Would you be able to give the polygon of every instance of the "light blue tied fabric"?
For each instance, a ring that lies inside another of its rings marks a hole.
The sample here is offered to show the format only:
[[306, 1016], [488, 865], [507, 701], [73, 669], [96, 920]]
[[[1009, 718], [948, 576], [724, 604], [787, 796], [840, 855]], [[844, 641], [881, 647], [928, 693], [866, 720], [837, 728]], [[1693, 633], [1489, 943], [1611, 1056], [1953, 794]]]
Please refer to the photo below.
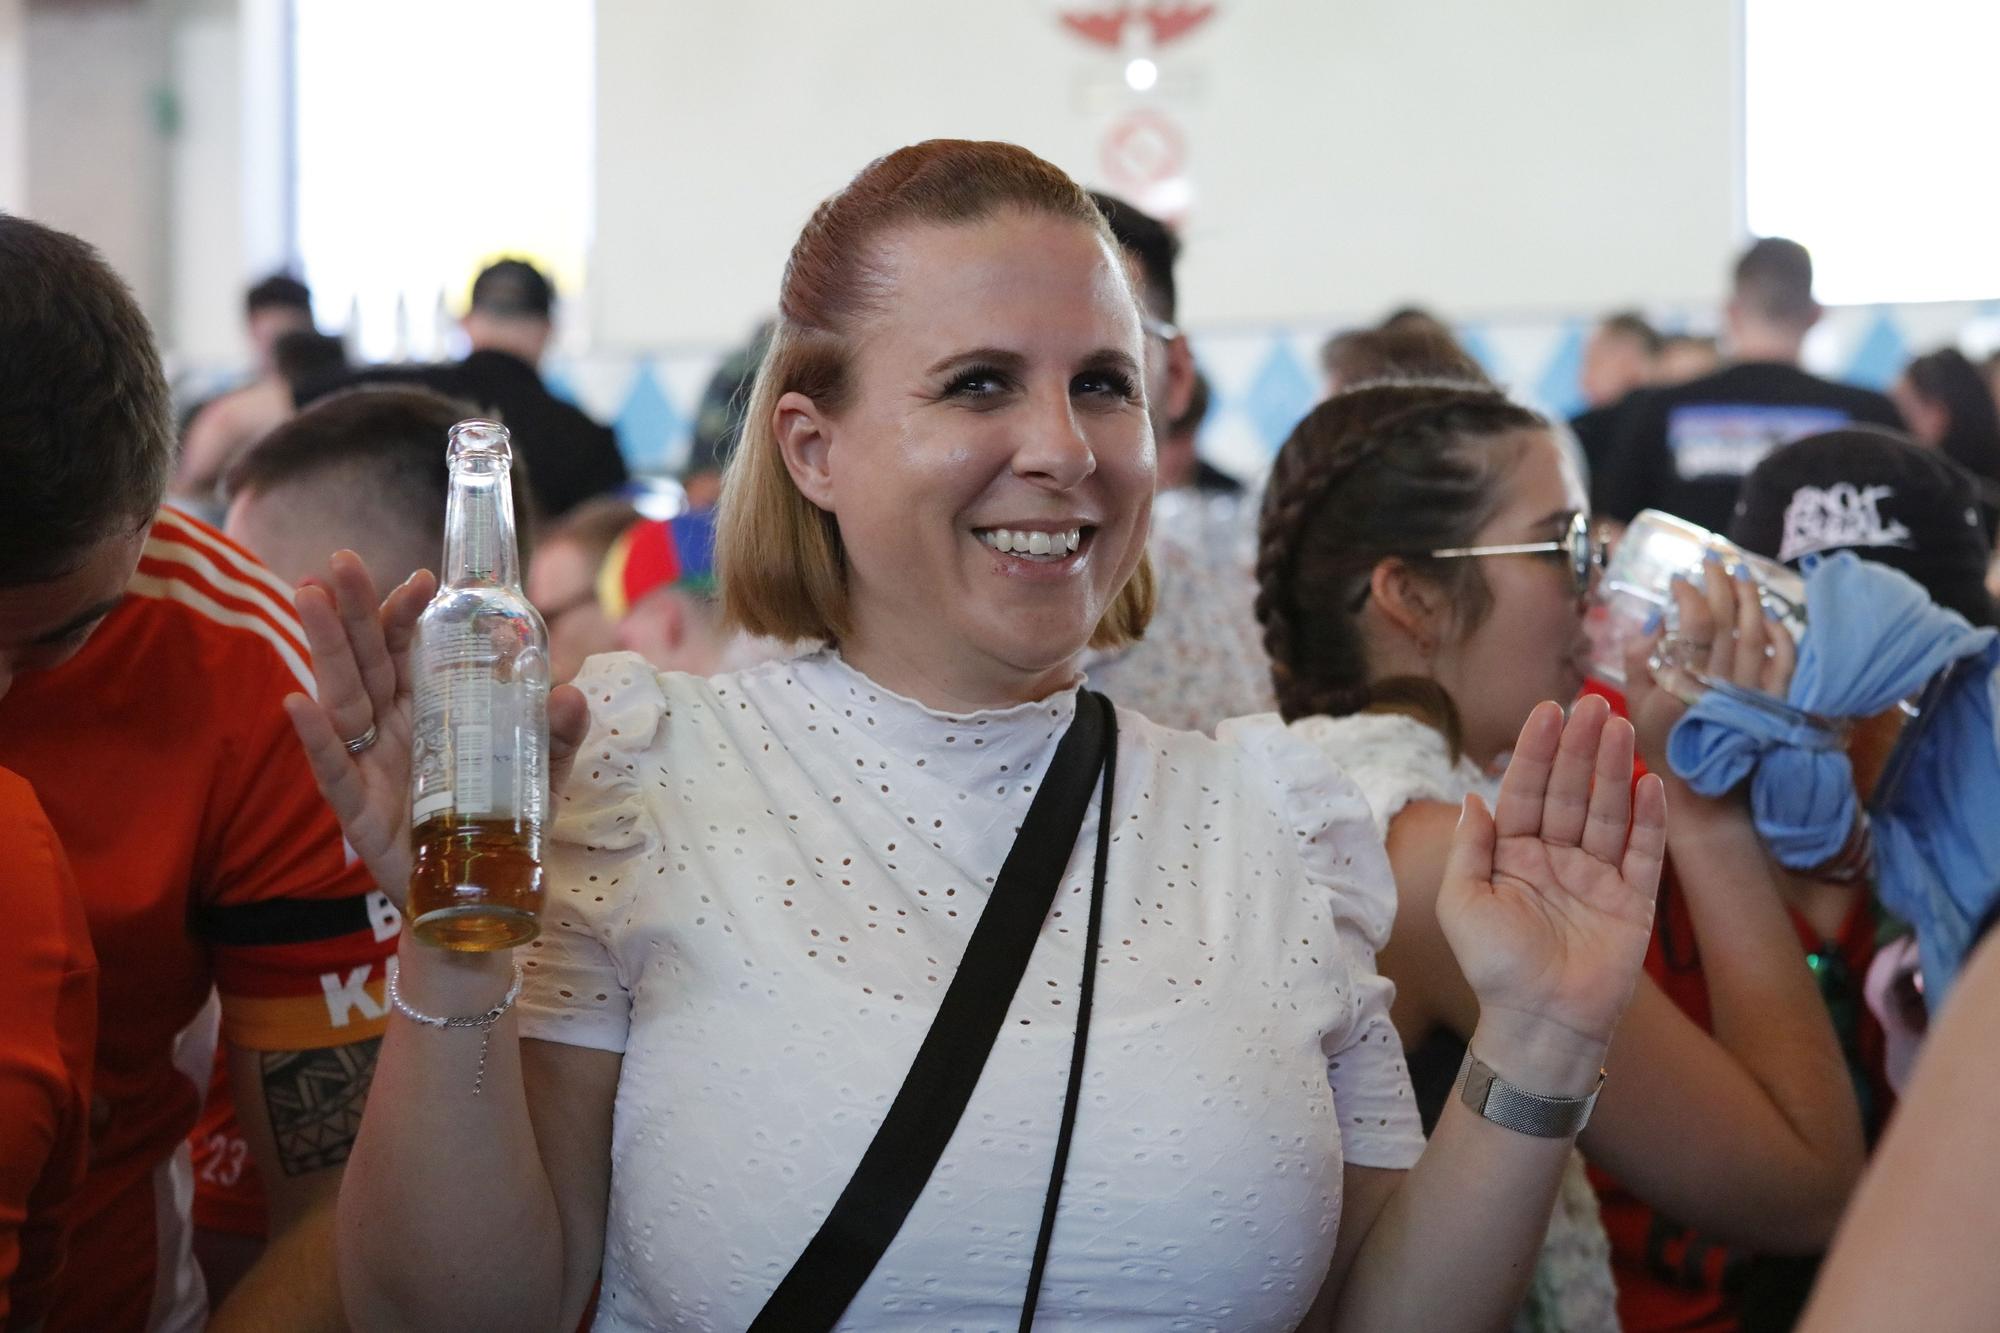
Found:
[[[1800, 712], [1841, 720], [1874, 717], [1917, 692], [1954, 661], [1978, 658], [1933, 705], [1894, 799], [1872, 812], [1879, 894], [1885, 906], [1917, 929], [1929, 1001], [1934, 1005], [1955, 974], [1973, 929], [2000, 891], [2000, 739], [1995, 736], [1993, 687], [2000, 662], [2000, 632], [1972, 627], [1961, 617], [1932, 603], [1921, 585], [1898, 571], [1842, 552], [1811, 566], [1806, 581], [1808, 625], [1786, 702]], [[1754, 823], [1782, 864], [1802, 869], [1826, 863], [1844, 846], [1857, 814], [1851, 767], [1844, 749], [1817, 730], [1712, 690], [1691, 707], [1668, 738], [1671, 767], [1701, 795], [1721, 795], [1749, 776]]]

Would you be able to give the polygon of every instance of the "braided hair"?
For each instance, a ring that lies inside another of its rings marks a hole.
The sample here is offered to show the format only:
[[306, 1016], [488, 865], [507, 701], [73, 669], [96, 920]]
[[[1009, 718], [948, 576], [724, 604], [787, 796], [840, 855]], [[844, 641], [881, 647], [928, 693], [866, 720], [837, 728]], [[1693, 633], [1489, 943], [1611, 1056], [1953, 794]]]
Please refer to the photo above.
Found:
[[1429, 378], [1358, 385], [1321, 403], [1301, 421], [1277, 454], [1261, 512], [1256, 605], [1281, 713], [1287, 721], [1314, 715], [1340, 716], [1372, 708], [1409, 712], [1444, 731], [1455, 753], [1461, 738], [1457, 710], [1445, 688], [1429, 677], [1405, 676], [1372, 681], [1359, 618], [1374, 567], [1385, 558], [1400, 558], [1444, 588], [1468, 633], [1490, 609], [1490, 595], [1475, 561], [1431, 561], [1425, 551], [1470, 544], [1505, 500], [1498, 480], [1518, 454], [1503, 437], [1522, 430], [1547, 429], [1548, 421], [1488, 385]]

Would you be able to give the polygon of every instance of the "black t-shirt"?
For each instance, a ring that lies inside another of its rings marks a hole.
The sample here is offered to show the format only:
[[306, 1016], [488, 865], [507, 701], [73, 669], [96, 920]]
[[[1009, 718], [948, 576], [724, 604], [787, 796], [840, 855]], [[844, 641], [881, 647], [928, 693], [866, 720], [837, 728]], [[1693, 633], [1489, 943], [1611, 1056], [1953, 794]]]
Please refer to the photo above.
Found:
[[1772, 450], [1802, 437], [1852, 424], [1875, 424], [1901, 430], [1904, 425], [1890, 400], [1873, 391], [1825, 380], [1785, 363], [1755, 362], [1731, 366], [1683, 385], [1640, 391], [1619, 405], [1610, 441], [1593, 469], [1591, 492], [1594, 511], [1625, 522], [1644, 509], [1660, 509], [1717, 532], [1727, 530], [1743, 478]]
[[583, 501], [619, 488], [629, 476], [612, 431], [550, 393], [534, 367], [516, 357], [496, 350], [478, 350], [461, 362], [436, 365], [375, 367], [298, 390], [300, 406], [335, 389], [362, 383], [413, 383], [465, 401], [498, 417], [509, 429], [517, 456], [526, 461], [526, 482], [541, 517], [554, 518]]
[[1583, 455], [1589, 475], [1594, 478], [1599, 472], [1615, 438], [1622, 411], [1634, 398], [1632, 393], [1613, 402], [1589, 409], [1570, 419], [1569, 426]]

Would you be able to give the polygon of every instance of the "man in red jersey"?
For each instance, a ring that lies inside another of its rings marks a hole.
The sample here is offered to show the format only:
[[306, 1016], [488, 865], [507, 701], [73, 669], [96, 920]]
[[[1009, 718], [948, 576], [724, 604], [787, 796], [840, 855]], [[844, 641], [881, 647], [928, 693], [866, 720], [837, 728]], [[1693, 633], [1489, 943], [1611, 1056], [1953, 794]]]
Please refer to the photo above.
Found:
[[197, 1116], [216, 1031], [198, 1020], [217, 991], [234, 1095], [269, 1194], [273, 1240], [210, 1327], [303, 1330], [342, 1327], [332, 1268], [332, 1203], [359, 1120], [384, 1019], [383, 980], [400, 921], [347, 850], [280, 705], [286, 693], [312, 689], [307, 652], [283, 584], [212, 529], [158, 506], [173, 454], [166, 387], [146, 323], [123, 284], [85, 244], [22, 219], [0, 218], [0, 528], [0, 763], [32, 784], [73, 864], [101, 973], [93, 1146], [69, 1261], [49, 1307], [48, 1332], [201, 1328], [208, 1304], [188, 1247], [189, 1166], [184, 1141]]
[[84, 914], [60, 844], [27, 783], [0, 768], [0, 865], [5, 867], [5, 928], [0, 931], [0, 1118], [0, 1328], [34, 1327], [45, 1313], [64, 1256], [77, 1192], [84, 1175], [88, 1147], [89, 1083], [96, 1026], [96, 972]]

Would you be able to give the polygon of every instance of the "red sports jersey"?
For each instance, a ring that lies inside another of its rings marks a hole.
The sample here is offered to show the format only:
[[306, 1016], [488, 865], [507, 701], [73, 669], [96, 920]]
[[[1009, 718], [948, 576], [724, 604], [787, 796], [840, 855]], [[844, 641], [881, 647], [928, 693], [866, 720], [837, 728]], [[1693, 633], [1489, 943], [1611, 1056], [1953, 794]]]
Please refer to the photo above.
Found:
[[214, 989], [221, 993], [221, 1036], [243, 1049], [279, 1051], [339, 1046], [379, 1035], [386, 1020], [382, 981], [398, 928], [396, 912], [348, 851], [280, 704], [286, 693], [313, 690], [304, 639], [283, 584], [216, 531], [172, 510], [160, 512], [126, 597], [71, 661], [20, 678], [0, 703], [0, 761], [33, 783], [72, 860], [99, 962], [101, 1031], [94, 1076], [102, 1113], [69, 1264], [49, 1319], [49, 1333], [199, 1326], [204, 1302], [188, 1246], [190, 1163], [184, 1146], [212, 1068], [212, 1045], [191, 1028]]
[[0, 1327], [12, 1320], [31, 1324], [46, 1312], [65, 1249], [76, 1193], [84, 1177], [89, 1143], [90, 1068], [96, 1031], [96, 970], [83, 909], [57, 838], [27, 782], [0, 769], [0, 882], [5, 894], [5, 926], [0, 931]]
[[236, 1113], [225, 1053], [219, 1053], [200, 1118], [190, 1140], [194, 1176], [193, 1219], [197, 1228], [256, 1238], [266, 1237], [268, 1226], [267, 1207], [261, 1176]]

